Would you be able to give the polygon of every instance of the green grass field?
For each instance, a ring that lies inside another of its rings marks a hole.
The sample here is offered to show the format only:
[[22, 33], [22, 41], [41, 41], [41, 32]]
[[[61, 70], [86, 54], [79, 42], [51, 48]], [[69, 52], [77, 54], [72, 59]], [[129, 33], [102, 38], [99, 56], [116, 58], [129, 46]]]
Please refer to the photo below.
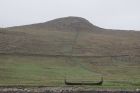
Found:
[[105, 58], [80, 58], [76, 57], [71, 59], [63, 57], [49, 57], [29, 56], [20, 56], [12, 55], [14, 56], [8, 55], [0, 55], [0, 84], [1, 86], [6, 85], [23, 85], [44, 86], [64, 86], [64, 80], [65, 78], [70, 81], [88, 81], [95, 82], [100, 81], [101, 76], [105, 77], [104, 78], [104, 82], [102, 87], [121, 87], [126, 88], [124, 87], [131, 88], [140, 88], [140, 64], [135, 59], [135, 62], [131, 62], [126, 60], [115, 59]]

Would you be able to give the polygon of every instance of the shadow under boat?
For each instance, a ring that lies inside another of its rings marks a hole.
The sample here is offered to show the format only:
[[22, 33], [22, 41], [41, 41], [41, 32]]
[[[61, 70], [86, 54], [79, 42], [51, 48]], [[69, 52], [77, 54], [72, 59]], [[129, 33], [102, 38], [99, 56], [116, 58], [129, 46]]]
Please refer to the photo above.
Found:
[[103, 83], [103, 76], [99, 82], [68, 82], [65, 78], [65, 85], [100, 85], [100, 87]]

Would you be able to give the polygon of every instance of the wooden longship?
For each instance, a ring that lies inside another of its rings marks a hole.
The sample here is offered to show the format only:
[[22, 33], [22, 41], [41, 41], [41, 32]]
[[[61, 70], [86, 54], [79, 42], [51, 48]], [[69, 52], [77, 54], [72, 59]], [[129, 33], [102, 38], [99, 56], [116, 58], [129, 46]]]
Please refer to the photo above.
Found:
[[103, 83], [103, 78], [102, 76], [101, 81], [97, 82], [68, 82], [65, 78], [65, 85], [102, 85]]

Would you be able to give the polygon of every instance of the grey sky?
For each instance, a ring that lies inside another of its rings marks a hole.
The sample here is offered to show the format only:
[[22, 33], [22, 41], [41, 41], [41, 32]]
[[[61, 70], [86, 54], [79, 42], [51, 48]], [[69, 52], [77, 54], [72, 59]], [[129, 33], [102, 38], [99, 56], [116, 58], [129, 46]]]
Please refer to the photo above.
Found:
[[91, 22], [96, 25], [104, 28], [115, 29], [121, 29], [140, 30], [140, 0], [0, 0], [0, 27], [6, 27], [18, 25], [22, 25], [36, 23], [43, 22], [54, 19], [55, 18], [70, 16], [76, 16], [83, 17], [87, 19]]

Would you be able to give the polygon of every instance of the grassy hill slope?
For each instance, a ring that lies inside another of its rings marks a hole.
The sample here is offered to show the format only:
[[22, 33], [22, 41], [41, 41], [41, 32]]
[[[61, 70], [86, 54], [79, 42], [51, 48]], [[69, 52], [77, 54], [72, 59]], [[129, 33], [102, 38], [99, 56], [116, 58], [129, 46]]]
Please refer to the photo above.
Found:
[[65, 86], [64, 81], [65, 77], [68, 81], [80, 81], [96, 82], [100, 81], [101, 76], [103, 76], [104, 78], [103, 88], [104, 87], [112, 88], [110, 87], [119, 88], [126, 88], [131, 89], [140, 87], [140, 78], [139, 80], [140, 74], [139, 69], [140, 67], [138, 62], [129, 62], [121, 60], [112, 60], [111, 62], [110, 58], [101, 58], [103, 59], [95, 58], [81, 58], [75, 57], [70, 60], [67, 60], [70, 58], [64, 57], [49, 57], [29, 56], [20, 56], [12, 55], [14, 56], [8, 55], [1, 55], [0, 58], [0, 75], [0, 84], [1, 86], [6, 85], [19, 85], [40, 86]]

